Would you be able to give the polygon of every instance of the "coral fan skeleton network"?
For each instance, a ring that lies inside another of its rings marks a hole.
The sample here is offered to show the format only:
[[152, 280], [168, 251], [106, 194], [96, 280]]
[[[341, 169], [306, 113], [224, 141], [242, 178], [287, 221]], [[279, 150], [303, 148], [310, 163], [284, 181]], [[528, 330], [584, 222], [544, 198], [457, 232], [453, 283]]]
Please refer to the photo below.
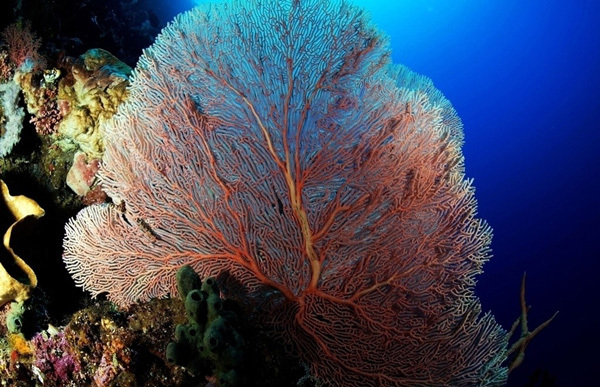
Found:
[[480, 304], [472, 289], [488, 255], [492, 229], [476, 216], [474, 189], [464, 173], [461, 123], [451, 105], [428, 79], [390, 61], [386, 38], [371, 25], [363, 12], [345, 2], [318, 0], [284, 1], [251, 0], [202, 6], [177, 17], [145, 52], [133, 72], [129, 98], [104, 128], [106, 149], [99, 178], [115, 205], [95, 205], [85, 208], [66, 226], [64, 261], [77, 284], [95, 295], [108, 291], [108, 298], [124, 307], [138, 301], [175, 294], [175, 272], [187, 263], [204, 278], [227, 272], [246, 288], [246, 300], [263, 311], [250, 320], [294, 348], [316, 378], [337, 385], [454, 385], [502, 385], [506, 380], [506, 333], [489, 314], [481, 315]]

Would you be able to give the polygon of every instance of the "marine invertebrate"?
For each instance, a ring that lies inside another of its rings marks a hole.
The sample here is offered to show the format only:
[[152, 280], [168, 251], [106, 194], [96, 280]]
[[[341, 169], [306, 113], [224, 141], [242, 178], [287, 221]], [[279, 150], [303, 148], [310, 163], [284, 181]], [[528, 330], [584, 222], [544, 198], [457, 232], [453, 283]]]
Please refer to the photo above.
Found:
[[27, 105], [28, 112], [33, 115], [29, 122], [34, 124], [38, 134], [43, 135], [48, 135], [56, 132], [58, 125], [62, 118], [62, 113], [59, 108], [57, 99], [58, 93], [57, 79], [60, 75], [60, 71], [56, 68], [51, 70], [45, 70], [43, 74], [43, 79], [40, 86], [34, 87], [31, 80], [23, 87], [23, 91]]
[[14, 71], [14, 66], [9, 60], [8, 51], [4, 49], [0, 48], [0, 83], [4, 83], [12, 79]]
[[103, 49], [90, 49], [76, 60], [71, 69], [71, 73], [60, 80], [58, 88], [57, 107], [62, 117], [58, 127], [58, 132], [63, 138], [59, 143], [63, 148], [75, 147], [93, 158], [101, 158], [104, 147], [100, 125], [114, 114], [119, 106], [127, 97], [128, 78], [131, 72], [131, 68]]
[[12, 80], [5, 83], [0, 83], [0, 158], [9, 154], [20, 139], [20, 136], [23, 124], [23, 119], [25, 114], [23, 108], [18, 106], [19, 96], [19, 86]]
[[11, 241], [15, 233], [21, 233], [31, 226], [31, 222], [43, 216], [45, 212], [35, 201], [22, 195], [14, 196], [10, 195], [7, 185], [0, 179], [1, 202], [2, 214], [4, 223], [8, 219], [10, 225], [3, 235], [3, 245], [4, 249], [0, 266], [0, 307], [10, 301], [21, 302], [29, 298], [31, 292], [37, 285], [37, 277], [33, 271], [25, 261], [16, 254], [11, 246]]
[[10, 333], [20, 333], [23, 325], [23, 316], [25, 312], [25, 307], [23, 302], [11, 302], [9, 311], [6, 314], [6, 327]]
[[175, 334], [176, 340], [168, 345], [166, 351], [167, 358], [170, 362], [183, 366], [194, 374], [203, 374], [209, 376], [214, 372], [219, 386], [238, 385], [241, 381], [240, 371], [244, 356], [244, 340], [236, 328], [238, 317], [219, 296], [219, 291], [214, 278], [207, 278], [203, 283], [190, 266], [183, 266], [177, 273], [177, 282], [179, 294], [185, 303], [189, 323], [177, 325]]
[[79, 373], [81, 369], [79, 359], [75, 356], [74, 351], [66, 339], [64, 331], [60, 331], [56, 331], [51, 334], [45, 331], [37, 334], [32, 338], [31, 343], [34, 359], [32, 366], [36, 367], [43, 379], [42, 384], [58, 385], [74, 380], [74, 374]]
[[76, 283], [96, 295], [104, 291], [121, 306], [175, 292], [173, 272], [187, 263], [203, 277], [216, 276], [226, 270], [245, 287], [249, 297], [263, 311], [252, 319], [295, 349], [319, 379], [337, 385], [493, 385], [505, 382], [505, 333], [488, 313], [480, 317], [480, 303], [473, 293], [474, 279], [489, 256], [490, 228], [477, 217], [473, 187], [464, 176], [461, 123], [450, 104], [428, 79], [390, 62], [385, 38], [370, 25], [361, 11], [344, 2], [317, 0], [267, 2], [258, 0], [198, 8], [175, 19], [141, 58], [134, 72], [129, 98], [105, 126], [106, 150], [99, 175], [105, 190], [117, 205], [89, 206], [66, 225], [64, 260]]
[[17, 22], [8, 26], [0, 33], [0, 37], [3, 41], [7, 49], [10, 60], [19, 71], [25, 72], [29, 72], [35, 69], [43, 68], [45, 64], [44, 58], [38, 53], [41, 46], [41, 41], [32, 30], [29, 22]]
[[95, 181], [96, 174], [100, 164], [100, 159], [93, 159], [88, 162], [86, 154], [79, 151], [74, 154], [73, 163], [67, 175], [66, 183], [77, 195], [84, 196], [90, 192], [91, 188]]

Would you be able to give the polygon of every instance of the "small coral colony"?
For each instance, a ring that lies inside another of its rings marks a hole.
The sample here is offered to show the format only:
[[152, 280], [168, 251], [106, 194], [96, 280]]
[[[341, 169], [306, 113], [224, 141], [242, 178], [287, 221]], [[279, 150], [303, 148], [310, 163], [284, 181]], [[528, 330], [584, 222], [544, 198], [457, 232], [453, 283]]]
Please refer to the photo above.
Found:
[[[17, 17], [0, 33], [0, 169], [2, 246], [0, 257], [0, 381], [9, 386], [460, 386], [505, 384], [510, 371], [521, 363], [526, 345], [551, 319], [529, 333], [526, 309], [522, 290], [521, 337], [510, 347], [508, 333], [489, 314], [483, 314], [474, 290], [474, 279], [490, 256], [491, 228], [477, 216], [472, 182], [464, 176], [461, 122], [451, 105], [428, 79], [390, 61], [387, 38], [372, 25], [364, 11], [342, 1], [306, 0], [277, 2], [250, 0], [201, 6], [176, 17], [134, 63], [127, 64], [102, 47], [72, 48], [58, 45], [55, 32], [39, 36], [27, 18]], [[89, 20], [117, 42], [127, 42], [127, 30], [101, 24], [96, 15]], [[134, 15], [146, 15], [136, 33], [156, 28], [156, 16], [146, 11]], [[117, 2], [122, 10], [138, 2]], [[105, 21], [120, 19], [115, 10]]]

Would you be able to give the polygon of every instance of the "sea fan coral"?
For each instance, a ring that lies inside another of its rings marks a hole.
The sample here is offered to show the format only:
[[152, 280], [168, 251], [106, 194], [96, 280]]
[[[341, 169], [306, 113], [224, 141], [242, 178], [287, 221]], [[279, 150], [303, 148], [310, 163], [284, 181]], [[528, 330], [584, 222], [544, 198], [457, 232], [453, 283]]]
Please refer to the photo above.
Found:
[[44, 68], [45, 64], [45, 59], [38, 53], [41, 46], [41, 41], [31, 29], [30, 23], [17, 22], [8, 26], [1, 32], [0, 36], [8, 50], [10, 60], [16, 68], [20, 69], [24, 72], [28, 72], [34, 69]]
[[336, 385], [378, 386], [492, 385], [505, 383], [505, 334], [490, 315], [480, 316], [480, 303], [473, 293], [474, 279], [489, 256], [490, 228], [477, 217], [472, 183], [464, 177], [461, 124], [450, 104], [427, 78], [390, 63], [386, 39], [371, 26], [362, 11], [339, 1], [305, 0], [274, 2], [251, 0], [201, 7], [182, 15], [169, 25], [141, 58], [133, 75], [129, 98], [104, 128], [106, 149], [100, 174], [101, 183], [116, 205], [86, 207], [66, 228], [64, 260], [76, 283], [96, 295], [105, 291], [119, 305], [175, 293], [175, 271], [187, 263], [204, 278], [229, 271], [242, 285], [262, 313], [252, 321], [293, 347], [320, 380]]

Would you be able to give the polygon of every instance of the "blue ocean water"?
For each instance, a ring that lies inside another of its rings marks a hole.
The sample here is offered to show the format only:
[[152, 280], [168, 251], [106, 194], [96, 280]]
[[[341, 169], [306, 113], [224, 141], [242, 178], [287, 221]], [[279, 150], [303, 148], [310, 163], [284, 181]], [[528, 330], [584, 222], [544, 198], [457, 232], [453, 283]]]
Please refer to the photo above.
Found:
[[[490, 309], [507, 330], [519, 314], [519, 291], [522, 273], [527, 272], [527, 303], [531, 306], [528, 323], [531, 330], [560, 309], [558, 317], [536, 337], [527, 349], [524, 363], [509, 376], [509, 386], [596, 386], [595, 370], [600, 346], [597, 279], [599, 271], [600, 209], [598, 202], [600, 180], [600, 1], [586, 0], [569, 2], [554, 0], [390, 0], [384, 1], [354, 0], [355, 4], [369, 9], [375, 23], [390, 36], [393, 60], [429, 77], [453, 104], [464, 123], [467, 176], [474, 178], [481, 217], [486, 219], [494, 229], [493, 258], [484, 268], [476, 289], [486, 311]], [[164, 16], [188, 9], [194, 1], [169, 2], [171, 8], [160, 10]]]

